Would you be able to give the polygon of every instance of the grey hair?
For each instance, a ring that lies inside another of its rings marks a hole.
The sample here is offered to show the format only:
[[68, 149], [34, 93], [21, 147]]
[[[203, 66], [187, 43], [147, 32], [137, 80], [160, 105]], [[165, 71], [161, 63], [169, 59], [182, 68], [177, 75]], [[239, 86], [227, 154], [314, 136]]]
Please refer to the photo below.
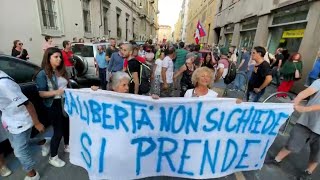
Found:
[[187, 53], [186, 58], [187, 59], [192, 58], [190, 57], [195, 57], [196, 56], [195, 53], [191, 52], [189, 53]]
[[125, 79], [129, 81], [130, 81], [131, 78], [130, 77], [127, 73], [120, 71], [117, 72], [112, 75], [112, 80], [111, 84], [112, 83], [111, 85], [113, 90], [118, 86], [121, 81], [121, 80]]
[[133, 45], [128, 43], [124, 43], [126, 44], [122, 44], [128, 48], [126, 49], [130, 52], [131, 51], [133, 51]]

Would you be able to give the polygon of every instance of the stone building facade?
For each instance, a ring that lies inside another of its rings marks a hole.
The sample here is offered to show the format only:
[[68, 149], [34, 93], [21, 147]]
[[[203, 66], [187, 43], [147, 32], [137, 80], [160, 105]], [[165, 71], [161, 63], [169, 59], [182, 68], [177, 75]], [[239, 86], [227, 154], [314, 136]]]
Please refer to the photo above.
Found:
[[296, 52], [301, 53], [304, 66], [302, 74], [303, 79], [297, 82], [293, 90], [297, 92], [304, 88], [303, 84], [314, 63], [315, 58], [320, 46], [320, 39], [316, 37], [319, 31], [320, 33], [320, 1], [314, 0], [256, 0], [220, 0], [217, 4], [217, 10], [213, 23], [213, 42], [218, 43], [222, 46], [228, 46], [233, 45], [239, 47], [246, 47], [250, 49], [255, 46], [262, 46], [267, 48], [269, 52], [274, 53], [277, 47], [282, 47], [287, 49], [290, 54]]
[[[94, 37], [103, 37], [107, 38], [112, 37], [116, 38], [120, 41], [128, 41], [132, 39], [139, 41], [143, 41], [149, 39], [157, 39], [158, 21], [158, 0], [66, 0], [34, 0], [30, 1], [14, 0], [2, 0], [0, 8], [0, 22], [2, 25], [0, 29], [0, 50], [6, 54], [11, 54], [12, 45], [14, 40], [18, 39], [23, 42], [30, 55], [30, 61], [40, 64], [43, 54], [42, 45], [44, 42], [44, 36], [48, 35], [53, 37], [54, 44], [62, 49], [62, 44], [63, 40], [72, 40], [73, 37], [82, 38], [87, 42]], [[20, 13], [12, 13], [13, 10]]]

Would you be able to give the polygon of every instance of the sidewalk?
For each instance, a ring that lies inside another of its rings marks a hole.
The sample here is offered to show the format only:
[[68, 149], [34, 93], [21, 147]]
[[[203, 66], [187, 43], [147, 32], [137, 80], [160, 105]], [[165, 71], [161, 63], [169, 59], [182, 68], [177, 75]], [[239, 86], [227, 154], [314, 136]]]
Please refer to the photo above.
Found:
[[[239, 177], [234, 174], [224, 177], [217, 179], [220, 180], [244, 180], [242, 179], [251, 180], [288, 180], [297, 179], [296, 177], [305, 169], [307, 164], [309, 153], [309, 148], [305, 147], [300, 153], [291, 155], [286, 159], [283, 162], [280, 167], [272, 165], [266, 165], [260, 170], [254, 171], [242, 172], [244, 178]], [[34, 156], [37, 161], [36, 169], [38, 170], [43, 180], [88, 180], [88, 175], [85, 169], [74, 165], [70, 164], [69, 159], [69, 155], [63, 152], [63, 146], [60, 146], [59, 155], [62, 159], [66, 161], [66, 166], [62, 168], [56, 168], [48, 164], [48, 157], [42, 157], [39, 146], [33, 146], [33, 152]], [[290, 123], [288, 128], [287, 133], [278, 135], [275, 141], [269, 150], [267, 155], [275, 155], [283, 146], [286, 142], [288, 138], [288, 134], [292, 128], [300, 114], [294, 113], [292, 117], [292, 123]], [[9, 166], [13, 172], [13, 174], [6, 178], [0, 178], [6, 180], [19, 180], [24, 178], [25, 174], [22, 170], [20, 164], [12, 153], [10, 156], [6, 158]], [[164, 177], [152, 177], [150, 178], [144, 178], [144, 180], [171, 180], [182, 179], [184, 178]], [[263, 100], [271, 94], [276, 91], [275, 87], [272, 85], [267, 88], [265, 95], [261, 99]], [[281, 103], [290, 102], [290, 100], [281, 98], [279, 99], [273, 98], [268, 102], [272, 102]], [[320, 179], [320, 169], [317, 169], [313, 175], [313, 179]], [[243, 96], [233, 92], [229, 94], [229, 97], [238, 97]], [[46, 131], [46, 137], [51, 137], [52, 130], [51, 128]], [[294, 94], [291, 95], [295, 96]]]

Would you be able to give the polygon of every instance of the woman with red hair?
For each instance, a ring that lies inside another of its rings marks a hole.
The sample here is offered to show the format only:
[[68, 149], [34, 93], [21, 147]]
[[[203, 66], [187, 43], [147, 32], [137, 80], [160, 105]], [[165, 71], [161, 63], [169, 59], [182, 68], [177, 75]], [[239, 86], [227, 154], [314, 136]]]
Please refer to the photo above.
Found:
[[[300, 79], [301, 79], [301, 75], [303, 66], [301, 59], [301, 54], [299, 53], [294, 53], [289, 59], [283, 66], [280, 70], [280, 72], [283, 78], [283, 80], [279, 86], [277, 90], [277, 92], [289, 92], [292, 87], [294, 84], [294, 82]], [[278, 94], [277, 97], [281, 97], [285, 98], [288, 96], [285, 94]]]

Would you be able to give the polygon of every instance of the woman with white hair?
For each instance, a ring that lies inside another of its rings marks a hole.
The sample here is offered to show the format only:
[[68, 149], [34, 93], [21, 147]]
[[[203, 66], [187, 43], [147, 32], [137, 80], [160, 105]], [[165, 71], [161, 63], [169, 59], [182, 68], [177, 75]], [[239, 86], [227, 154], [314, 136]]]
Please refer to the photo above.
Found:
[[213, 70], [212, 70], [207, 67], [202, 67], [198, 68], [193, 72], [191, 80], [195, 88], [187, 90], [184, 96], [185, 97], [206, 97], [217, 98], [218, 95], [219, 94], [214, 91], [210, 89], [214, 79], [214, 74]]
[[[129, 91], [129, 84], [131, 79], [129, 75], [125, 72], [121, 71], [118, 71], [112, 75], [111, 88], [112, 91], [120, 93], [128, 93]], [[91, 89], [95, 91], [97, 91], [99, 88], [99, 86], [91, 86]], [[154, 99], [159, 99], [159, 96], [154, 94], [153, 94], [150, 96]]]
[[[114, 73], [112, 77], [111, 85], [112, 91], [114, 91], [120, 93], [128, 93], [129, 89], [129, 82], [131, 78], [130, 77], [127, 73], [121, 71], [117, 71], [119, 72]], [[97, 86], [91, 86], [91, 89], [96, 91], [97, 90], [100, 88]]]

